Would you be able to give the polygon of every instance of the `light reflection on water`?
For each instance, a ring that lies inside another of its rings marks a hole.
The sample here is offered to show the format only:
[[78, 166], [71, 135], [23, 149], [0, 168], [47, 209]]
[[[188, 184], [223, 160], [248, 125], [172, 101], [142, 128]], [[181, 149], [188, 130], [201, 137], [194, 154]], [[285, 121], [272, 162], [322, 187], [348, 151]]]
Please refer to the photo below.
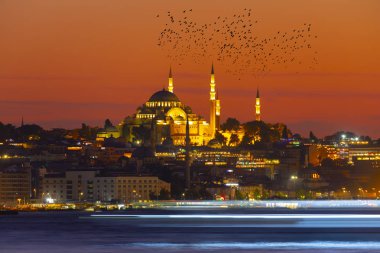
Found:
[[[94, 253], [149, 252], [159, 253], [170, 252], [186, 253], [191, 252], [211, 252], [216, 251], [220, 253], [229, 252], [296, 252], [380, 252], [380, 217], [374, 216], [369, 219], [340, 219], [338, 214], [335, 218], [323, 219], [302, 219], [302, 215], [290, 220], [268, 219], [264, 223], [256, 219], [242, 219], [230, 218], [223, 213], [222, 219], [204, 219], [190, 218], [161, 219], [111, 218], [91, 217], [88, 213], [70, 212], [65, 213], [52, 212], [48, 213], [22, 213], [16, 216], [0, 217], [0, 253], [79, 253], [90, 252]], [[362, 217], [359, 215], [350, 217]]]
[[215, 252], [224, 253], [237, 252], [241, 253], [250, 252], [260, 252], [264, 253], [269, 252], [281, 252], [285, 253], [296, 252], [300, 253], [313, 252], [331, 252], [342, 253], [347, 252], [351, 253], [356, 252], [379, 252], [380, 247], [380, 243], [372, 241], [373, 242], [348, 242], [326, 241], [312, 241], [303, 243], [297, 242], [272, 242], [250, 243], [230, 242], [232, 243], [216, 242], [192, 243], [141, 243], [121, 244], [104, 246], [99, 248], [98, 249], [116, 253], [123, 252], [153, 252], [157, 253], [172, 252], [188, 253], [189, 252]]

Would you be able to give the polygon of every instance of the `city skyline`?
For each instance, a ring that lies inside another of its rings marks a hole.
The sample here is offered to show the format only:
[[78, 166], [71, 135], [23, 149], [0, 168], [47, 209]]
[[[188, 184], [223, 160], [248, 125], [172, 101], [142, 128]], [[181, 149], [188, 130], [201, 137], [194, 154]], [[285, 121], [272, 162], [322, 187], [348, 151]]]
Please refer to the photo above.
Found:
[[380, 252], [380, 54], [380, 0], [238, 0], [234, 1], [122, 0], [0, 0], [0, 210], [1, 252], [13, 253], [70, 252], [116, 253], [120, 252], [205, 252]]
[[[380, 79], [379, 62], [380, 54], [379, 18], [376, 14], [380, 6], [375, 0], [358, 3], [347, 1], [315, 1], [308, 3], [299, 1], [268, 3], [239, 1], [234, 5], [196, 2], [191, 4], [168, 1], [163, 4], [147, 1], [140, 3], [119, 3], [114, 6], [95, 1], [88, 3], [69, 1], [63, 3], [53, 2], [48, 4], [37, 1], [14, 2], [4, 1], [0, 9], [1, 32], [0, 53], [5, 56], [0, 61], [0, 84], [3, 91], [0, 97], [2, 121], [19, 125], [23, 116], [25, 122], [39, 124], [47, 128], [56, 127], [79, 127], [81, 122], [101, 126], [107, 117], [117, 124], [126, 116], [132, 114], [136, 108], [154, 92], [167, 86], [168, 68], [172, 66], [176, 95], [197, 113], [208, 119], [208, 107], [209, 71], [212, 59], [204, 59], [199, 65], [187, 60], [180, 65], [167, 59], [156, 43], [161, 26], [155, 15], [169, 11], [176, 13], [191, 7], [199, 20], [212, 21], [220, 15], [227, 16], [247, 8], [252, 8], [255, 16], [260, 22], [261, 28], [271, 33], [281, 30], [286, 31], [305, 22], [311, 24], [318, 37], [314, 43], [318, 53], [319, 64], [315, 70], [295, 69], [287, 71], [281, 67], [260, 77], [250, 75], [234, 76], [227, 73], [228, 67], [214, 60], [217, 83], [222, 104], [221, 122], [228, 117], [235, 117], [243, 122], [254, 120], [256, 88], [260, 86], [262, 120], [270, 123], [281, 122], [287, 124], [293, 132], [305, 135], [311, 130], [318, 136], [325, 136], [339, 130], [352, 131], [360, 135], [379, 137], [378, 128], [380, 117], [378, 112], [380, 88], [376, 85]], [[345, 8], [337, 8], [344, 4]], [[150, 8], [144, 7], [148, 3]]]

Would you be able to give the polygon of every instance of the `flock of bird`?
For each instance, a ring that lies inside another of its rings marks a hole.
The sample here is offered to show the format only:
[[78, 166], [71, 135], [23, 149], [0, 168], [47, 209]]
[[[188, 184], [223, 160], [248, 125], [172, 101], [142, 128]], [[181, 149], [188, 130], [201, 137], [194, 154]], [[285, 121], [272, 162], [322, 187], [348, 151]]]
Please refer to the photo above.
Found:
[[169, 11], [164, 14], [157, 14], [157, 18], [163, 21], [163, 27], [159, 35], [157, 45], [163, 49], [172, 62], [180, 64], [186, 60], [190, 59], [197, 63], [213, 60], [218, 62], [225, 67], [227, 71], [235, 75], [250, 74], [256, 75], [266, 73], [279, 67], [283, 67], [287, 68], [294, 63], [312, 69], [318, 64], [317, 56], [318, 52], [312, 47], [312, 41], [318, 37], [312, 33], [311, 24], [305, 24], [287, 31], [279, 31], [267, 36], [264, 36], [258, 32], [258, 28], [259, 22], [253, 17], [251, 9], [245, 9], [240, 13], [234, 14], [230, 16], [217, 16], [214, 21], [209, 23], [201, 23], [197, 22], [192, 18], [193, 14], [193, 9], [188, 9], [175, 14]]

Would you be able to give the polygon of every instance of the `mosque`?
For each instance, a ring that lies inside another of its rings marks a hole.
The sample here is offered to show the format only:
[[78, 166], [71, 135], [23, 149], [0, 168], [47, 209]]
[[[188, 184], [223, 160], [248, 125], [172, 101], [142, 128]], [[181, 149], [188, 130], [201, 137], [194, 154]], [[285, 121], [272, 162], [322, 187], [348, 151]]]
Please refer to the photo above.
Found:
[[[128, 142], [140, 144], [139, 142], [145, 140], [140, 140], [137, 135], [136, 130], [142, 132], [148, 133], [150, 144], [165, 144], [169, 143], [178, 146], [185, 146], [186, 142], [186, 126], [188, 120], [189, 129], [190, 145], [197, 146], [207, 145], [210, 140], [214, 139], [216, 132], [220, 130], [220, 121], [221, 105], [216, 88], [214, 67], [213, 64], [211, 68], [210, 93], [210, 118], [208, 122], [200, 116], [194, 113], [190, 107], [183, 104], [175, 94], [172, 72], [170, 67], [168, 82], [168, 88], [157, 91], [149, 98], [149, 100], [139, 107], [134, 115], [126, 117], [117, 127], [109, 127], [98, 133], [97, 138], [99, 140], [105, 139], [111, 137], [117, 138], [123, 136]], [[260, 112], [260, 101], [256, 98], [256, 114]]]

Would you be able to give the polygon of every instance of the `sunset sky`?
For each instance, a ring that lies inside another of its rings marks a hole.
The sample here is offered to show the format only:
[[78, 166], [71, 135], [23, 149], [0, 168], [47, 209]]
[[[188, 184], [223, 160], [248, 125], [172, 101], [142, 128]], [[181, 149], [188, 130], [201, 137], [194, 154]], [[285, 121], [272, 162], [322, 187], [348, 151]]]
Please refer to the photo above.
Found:
[[312, 71], [304, 68], [289, 70], [279, 68], [260, 77], [247, 74], [239, 77], [227, 73], [229, 66], [215, 61], [216, 83], [219, 90], [222, 108], [222, 122], [228, 117], [235, 117], [243, 122], [254, 120], [254, 101], [256, 89], [259, 85], [262, 99], [262, 119], [266, 122], [283, 122], [293, 130], [306, 136], [311, 129], [318, 137], [340, 130], [353, 131], [360, 135], [380, 136], [380, 0], [310, 0], [215, 1], [99, 0], [0, 0], [0, 121], [19, 125], [23, 116], [26, 123], [35, 123], [47, 128], [58, 127], [79, 127], [82, 122], [101, 126], [107, 117], [114, 123], [119, 123], [125, 116], [130, 115], [156, 91], [166, 87], [169, 65], [173, 66], [174, 86], [175, 92], [182, 102], [192, 107], [193, 111], [208, 119], [209, 77], [212, 59], [208, 58], [197, 64], [188, 59], [181, 64], [171, 61], [157, 44], [157, 39], [162, 28], [162, 22], [156, 18], [156, 14], [168, 12], [179, 13], [183, 10], [192, 8], [196, 19], [200, 22], [212, 22], [219, 16], [227, 16], [240, 12], [245, 8], [251, 8], [255, 17], [259, 22], [260, 34], [272, 34], [279, 30], [286, 31], [306, 23], [312, 23], [313, 32], [319, 36], [312, 45], [318, 52], [319, 65]]

